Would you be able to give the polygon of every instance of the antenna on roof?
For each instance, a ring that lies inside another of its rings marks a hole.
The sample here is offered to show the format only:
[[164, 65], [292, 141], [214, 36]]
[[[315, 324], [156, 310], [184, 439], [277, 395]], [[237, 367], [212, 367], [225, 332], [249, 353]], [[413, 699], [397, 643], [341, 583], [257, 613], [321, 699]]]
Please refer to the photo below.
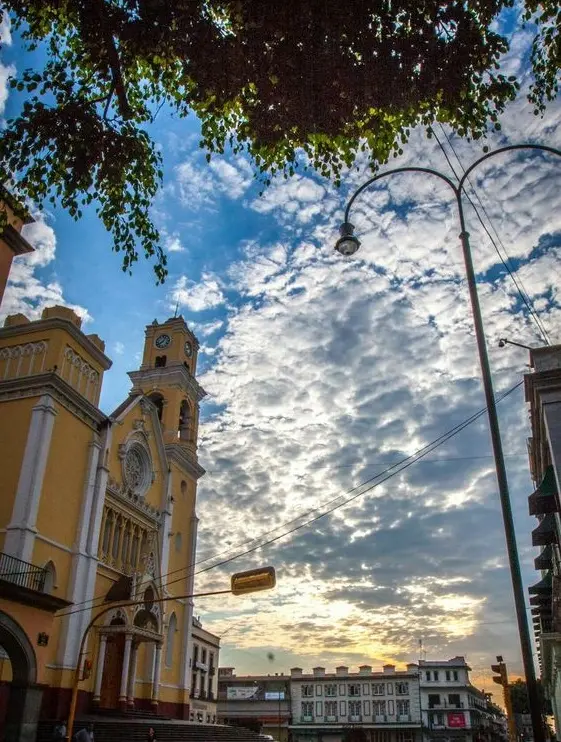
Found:
[[177, 318], [177, 316], [179, 305], [179, 299], [176, 304], [176, 306], [174, 314], [174, 318]]

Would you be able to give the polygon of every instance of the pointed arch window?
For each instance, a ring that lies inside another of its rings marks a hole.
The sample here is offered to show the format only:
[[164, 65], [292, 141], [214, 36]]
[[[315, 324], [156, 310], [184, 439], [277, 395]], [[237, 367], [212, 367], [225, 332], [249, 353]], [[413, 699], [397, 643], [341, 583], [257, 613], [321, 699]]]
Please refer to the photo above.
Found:
[[113, 541], [111, 554], [113, 559], [117, 561], [119, 554], [119, 547], [121, 538], [122, 526], [122, 520], [119, 516], [117, 519], [114, 531]]
[[171, 667], [173, 663], [174, 640], [177, 629], [177, 621], [175, 613], [172, 613], [169, 620], [167, 637], [166, 654], [165, 663], [167, 667]]
[[52, 560], [49, 560], [46, 564], [44, 568], [45, 572], [45, 577], [43, 589], [44, 592], [50, 594], [57, 587], [56, 570], [55, 566]]
[[113, 511], [109, 510], [106, 517], [103, 538], [102, 546], [102, 550], [105, 555], [108, 555], [110, 550], [110, 543], [111, 535], [114, 519]]
[[178, 428], [178, 439], [185, 441], [190, 441], [191, 439], [190, 433], [191, 427], [191, 408], [187, 400], [183, 400], [181, 403], [180, 410]]

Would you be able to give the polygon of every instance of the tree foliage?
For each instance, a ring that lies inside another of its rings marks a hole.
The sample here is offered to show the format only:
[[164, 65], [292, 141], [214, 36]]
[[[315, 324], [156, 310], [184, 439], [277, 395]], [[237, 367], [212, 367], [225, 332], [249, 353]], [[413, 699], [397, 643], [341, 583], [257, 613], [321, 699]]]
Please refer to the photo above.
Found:
[[148, 210], [162, 179], [160, 154], [146, 131], [162, 104], [182, 118], [193, 110], [201, 120], [203, 146], [209, 158], [231, 146], [234, 153], [245, 152], [254, 164], [256, 173], [266, 185], [278, 171], [289, 178], [302, 163], [338, 181], [343, 169], [352, 165], [359, 151], [369, 148], [373, 168], [398, 152], [415, 124], [447, 123], [461, 135], [481, 137], [490, 125], [499, 128], [498, 118], [506, 103], [517, 95], [518, 82], [499, 73], [499, 60], [508, 48], [507, 40], [495, 31], [493, 21], [511, 0], [270, 0], [3, 0], [3, 4], [30, 50], [44, 44], [47, 52], [44, 68], [23, 70], [11, 85], [24, 94], [25, 102], [0, 136], [0, 166], [4, 179], [12, 178], [18, 194], [40, 203], [46, 199], [58, 200], [77, 219], [84, 205], [95, 202], [104, 225], [112, 233], [115, 249], [124, 251], [123, 268], [128, 271], [140, 252], [153, 257], [158, 281], [166, 277], [166, 260]]

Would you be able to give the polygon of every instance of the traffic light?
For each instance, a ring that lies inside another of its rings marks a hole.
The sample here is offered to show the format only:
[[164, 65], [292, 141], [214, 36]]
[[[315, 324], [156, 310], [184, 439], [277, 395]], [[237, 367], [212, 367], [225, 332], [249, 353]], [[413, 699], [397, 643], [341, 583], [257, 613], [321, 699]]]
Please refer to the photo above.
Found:
[[508, 678], [506, 666], [503, 660], [502, 656], [497, 656], [497, 660], [498, 664], [495, 665], [491, 665], [491, 669], [494, 674], [492, 680], [496, 683], [500, 685], [504, 688], [508, 688]]
[[516, 731], [515, 726], [509, 686], [507, 669], [502, 656], [496, 656], [498, 664], [490, 666], [493, 674], [492, 678], [494, 682], [502, 686], [504, 703], [507, 717], [509, 736], [510, 742], [516, 742]]

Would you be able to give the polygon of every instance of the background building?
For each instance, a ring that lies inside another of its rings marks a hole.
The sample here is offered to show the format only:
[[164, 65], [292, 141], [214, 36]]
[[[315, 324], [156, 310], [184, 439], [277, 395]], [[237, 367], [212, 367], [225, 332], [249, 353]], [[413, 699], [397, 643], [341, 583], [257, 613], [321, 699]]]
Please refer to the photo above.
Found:
[[412, 663], [400, 671], [393, 665], [386, 665], [378, 672], [363, 664], [355, 674], [343, 665], [330, 674], [321, 666], [306, 675], [301, 668], [292, 668], [289, 676], [236, 676], [233, 668], [221, 668], [219, 672], [219, 718], [226, 723], [237, 724], [285, 741], [288, 737], [294, 742], [340, 742], [350, 728], [361, 728], [372, 742], [506, 742], [506, 720], [501, 709], [491, 702], [490, 696], [470, 685], [469, 668], [462, 656], [445, 661]]
[[[9, 740], [32, 740], [38, 718], [64, 718], [68, 712], [72, 680], [81, 637], [94, 612], [111, 600], [138, 599], [142, 604], [108, 612], [89, 636], [77, 709], [157, 709], [170, 717], [190, 718], [192, 601], [181, 597], [192, 593], [197, 526], [196, 505], [197, 481], [204, 471], [197, 462], [198, 406], [205, 393], [195, 379], [198, 342], [181, 317], [148, 325], [141, 368], [130, 373], [132, 388], [129, 397], [108, 417], [98, 407], [103, 375], [111, 364], [98, 335], [83, 333], [78, 315], [65, 307], [51, 307], [35, 322], [21, 315], [9, 316], [0, 332], [0, 493], [0, 645], [3, 649], [0, 706], [7, 712], [0, 722]], [[174, 572], [173, 582], [165, 580], [168, 572]], [[173, 599], [158, 603], [164, 595]]]
[[233, 668], [220, 668], [218, 678], [218, 718], [221, 723], [244, 727], [265, 734], [270, 734], [277, 740], [287, 741], [291, 716], [290, 697], [290, 677], [285, 675], [266, 675], [236, 676]]
[[199, 618], [193, 617], [191, 669], [192, 674], [191, 689], [191, 705], [190, 720], [200, 723], [216, 723], [217, 717], [218, 676], [217, 671], [219, 660], [219, 650], [220, 638], [203, 629]]
[[528, 441], [530, 472], [536, 488], [529, 498], [529, 513], [539, 520], [532, 534], [532, 545], [542, 549], [534, 561], [535, 567], [540, 572], [540, 579], [529, 589], [531, 610], [545, 696], [551, 700], [557, 738], [560, 739], [561, 707], [561, 677], [557, 669], [561, 664], [561, 570], [560, 551], [561, 537], [560, 518], [561, 508], [559, 494], [561, 467], [561, 345], [532, 349], [530, 353], [530, 365], [534, 372], [525, 375], [525, 392], [530, 414], [531, 436]]
[[0, 185], [0, 306], [2, 301], [14, 257], [20, 255], [32, 252], [33, 248], [21, 234], [23, 226], [34, 222], [34, 220], [23, 206], [13, 198], [4, 187]]

